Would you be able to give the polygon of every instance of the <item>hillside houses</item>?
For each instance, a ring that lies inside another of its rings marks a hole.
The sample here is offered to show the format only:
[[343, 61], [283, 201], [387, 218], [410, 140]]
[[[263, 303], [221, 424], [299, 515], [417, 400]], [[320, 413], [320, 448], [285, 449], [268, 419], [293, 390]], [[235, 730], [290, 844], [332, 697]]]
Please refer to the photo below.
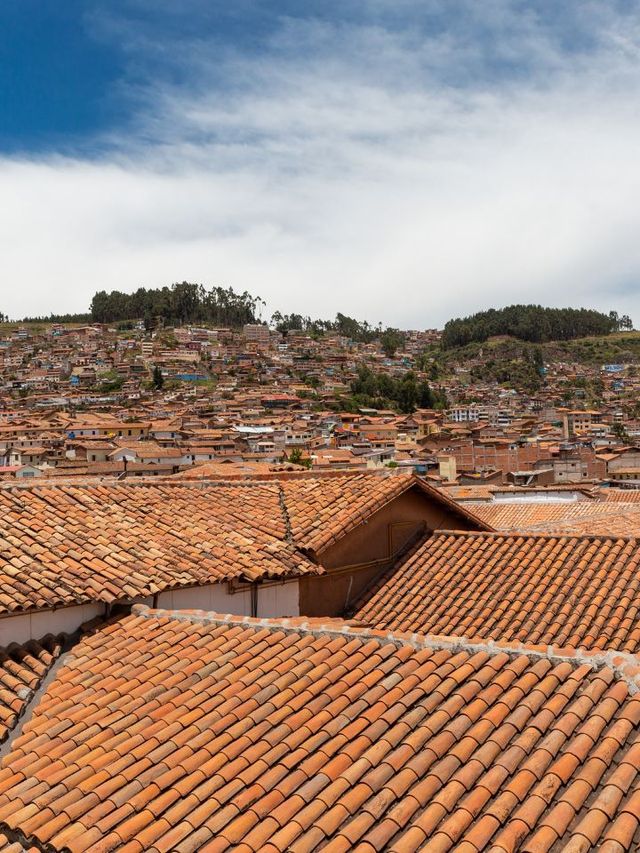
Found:
[[[532, 485], [606, 481], [608, 456], [633, 443], [633, 435], [640, 432], [631, 401], [640, 381], [630, 366], [618, 365], [615, 371], [560, 361], [547, 366], [545, 386], [530, 395], [481, 378], [482, 353], [463, 370], [442, 371], [435, 383], [449, 401], [448, 408], [403, 414], [395, 410], [361, 406], [351, 412], [340, 406], [350, 398], [351, 386], [363, 365], [395, 382], [413, 368], [419, 380], [434, 383], [424, 348], [438, 344], [435, 333], [407, 333], [403, 350], [389, 359], [376, 343], [358, 343], [335, 333], [319, 338], [294, 330], [286, 337], [261, 325], [245, 329], [207, 329], [197, 326], [145, 329], [142, 323], [123, 329], [109, 325], [77, 326], [55, 325], [19, 328], [0, 338], [0, 451], [5, 450], [5, 469], [25, 465], [35, 467], [35, 477], [130, 476], [117, 461], [156, 467], [157, 473], [179, 473], [189, 466], [233, 460], [237, 465], [264, 461], [274, 465], [286, 463], [294, 450], [294, 459], [319, 470], [338, 466], [355, 470], [404, 466], [439, 484], [442, 458], [455, 458], [455, 481], [459, 483], [499, 478], [500, 482]], [[602, 407], [589, 406], [587, 398], [573, 397], [579, 406], [564, 405], [566, 382], [600, 383]], [[613, 463], [611, 478], [632, 486], [637, 477]], [[109, 442], [111, 447], [80, 448], [77, 441]], [[142, 442], [124, 454], [118, 441]], [[152, 379], [156, 367], [162, 378], [162, 387], [154, 389]], [[147, 455], [149, 441], [163, 447], [156, 455]], [[15, 472], [7, 470], [0, 476], [11, 479]], [[43, 448], [29, 455], [27, 448]]]

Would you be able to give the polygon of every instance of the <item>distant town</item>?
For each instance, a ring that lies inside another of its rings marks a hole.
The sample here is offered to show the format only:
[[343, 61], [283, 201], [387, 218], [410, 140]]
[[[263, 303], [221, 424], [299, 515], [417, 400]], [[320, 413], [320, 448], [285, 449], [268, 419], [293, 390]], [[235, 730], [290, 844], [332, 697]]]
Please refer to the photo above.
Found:
[[[228, 291], [211, 292], [220, 317], [220, 295], [233, 298], [235, 316], [255, 321], [224, 326], [180, 320], [176, 323], [153, 311], [159, 293], [184, 295], [186, 284], [144, 293], [147, 305], [117, 302], [122, 314], [140, 309], [142, 316], [97, 323], [84, 315], [64, 321], [5, 322], [0, 328], [0, 477], [5, 480], [32, 478], [236, 477], [287, 470], [311, 471], [393, 469], [410, 470], [438, 487], [529, 487], [559, 485], [640, 487], [640, 373], [640, 338], [628, 317], [573, 311], [591, 335], [582, 335], [574, 314], [524, 305], [451, 322], [443, 329], [406, 330], [375, 328], [339, 314], [333, 324], [276, 313], [269, 324], [254, 319], [257, 300]], [[113, 295], [96, 294], [92, 308], [103, 315], [114, 308]], [[545, 334], [540, 334], [540, 311], [552, 317]], [[518, 322], [518, 335], [491, 334]], [[553, 341], [554, 321], [571, 321], [555, 331], [565, 339]]]

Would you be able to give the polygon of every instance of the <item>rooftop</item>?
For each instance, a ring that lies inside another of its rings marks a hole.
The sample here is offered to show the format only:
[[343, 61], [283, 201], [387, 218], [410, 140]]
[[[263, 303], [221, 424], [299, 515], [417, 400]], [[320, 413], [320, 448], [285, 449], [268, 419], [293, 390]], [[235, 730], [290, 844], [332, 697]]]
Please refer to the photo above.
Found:
[[149, 482], [118, 484], [41, 484], [0, 489], [0, 510], [3, 520], [3, 535], [0, 539], [0, 613], [95, 601], [112, 602], [119, 598], [147, 597], [166, 589], [236, 579], [250, 581], [323, 571], [313, 560], [315, 553], [332, 544], [407, 489], [417, 488], [429, 494], [433, 500], [471, 520], [473, 516], [409, 475], [379, 476], [373, 473], [332, 477], [293, 477], [282, 480], [235, 482]]
[[586, 851], [596, 846], [604, 853], [635, 850], [640, 840], [640, 702], [637, 659], [623, 655], [593, 655], [522, 645], [469, 644], [459, 640], [305, 624], [298, 620], [264, 620], [137, 609], [132, 616], [88, 636], [70, 651], [14, 741], [0, 771], [0, 831], [10, 840], [44, 851], [150, 851], [262, 851], [276, 853], [323, 850], [362, 853], [419, 851]]
[[535, 528], [539, 525], [561, 522], [567, 531], [571, 522], [582, 522], [588, 520], [592, 523], [592, 531], [606, 534], [610, 521], [626, 510], [638, 511], [637, 503], [626, 507], [622, 502], [586, 500], [582, 501], [502, 503], [466, 503], [465, 506], [486, 523], [496, 530], [524, 530]]
[[470, 638], [538, 643], [595, 649], [617, 649], [640, 654], [640, 539], [598, 536], [437, 532], [381, 579], [356, 606], [354, 620], [384, 630], [445, 634]]

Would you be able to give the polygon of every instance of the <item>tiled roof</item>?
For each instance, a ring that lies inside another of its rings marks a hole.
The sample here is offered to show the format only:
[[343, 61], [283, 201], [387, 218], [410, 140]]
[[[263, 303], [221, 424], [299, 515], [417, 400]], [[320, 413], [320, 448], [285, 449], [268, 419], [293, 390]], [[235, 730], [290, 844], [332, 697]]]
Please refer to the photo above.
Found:
[[250, 487], [224, 485], [202, 490], [192, 486], [112, 485], [70, 486], [34, 486], [27, 489], [0, 489], [0, 510], [3, 520], [3, 535], [0, 541], [0, 612], [56, 606], [87, 601], [111, 601], [124, 597], [148, 596], [168, 588], [215, 582], [236, 577], [252, 579], [318, 571], [316, 567], [289, 542], [277, 488], [257, 484]]
[[365, 853], [456, 850], [460, 853], [562, 850], [569, 853], [597, 848], [604, 853], [637, 850], [640, 839], [640, 703], [636, 658], [593, 656], [581, 661], [556, 650], [481, 645], [463, 647], [446, 639], [364, 632], [331, 626], [311, 630], [294, 623], [139, 610], [134, 615], [83, 640], [65, 661], [5, 758], [0, 773], [0, 832], [46, 851], [148, 853], [211, 853], [225, 851]]
[[[603, 516], [614, 516], [625, 511], [621, 504], [589, 500], [584, 501], [513, 503], [471, 503], [464, 505], [478, 517], [497, 530], [525, 530], [538, 525], [553, 522], [580, 520], [589, 518], [596, 521]], [[638, 506], [634, 505], [629, 508], [635, 511]]]
[[501, 490], [500, 486], [482, 484], [478, 485], [465, 485], [447, 486], [443, 485], [439, 487], [442, 492], [455, 500], [478, 501], [489, 501], [495, 492]]
[[[3, 535], [0, 539], [0, 612], [49, 607], [73, 603], [149, 596], [165, 589], [242, 578], [249, 580], [321, 571], [300, 549], [319, 549], [338, 539], [386, 503], [412, 486], [425, 490], [412, 476], [355, 476], [304, 478], [281, 481], [234, 483], [163, 483], [56, 485], [49, 484], [0, 489], [0, 513], [3, 519]], [[455, 506], [437, 494], [432, 497], [443, 506]], [[460, 518], [474, 518], [460, 509]]]
[[61, 645], [59, 639], [47, 638], [39, 643], [32, 641], [22, 645], [12, 645], [9, 649], [0, 648], [0, 742], [4, 741], [13, 728], [36, 689], [60, 653]]
[[629, 503], [640, 503], [640, 490], [633, 489], [603, 488], [599, 490], [598, 496], [599, 500], [610, 502]]
[[[636, 504], [618, 504], [619, 510], [625, 510], [612, 514], [607, 514], [582, 518], [554, 521], [536, 525], [527, 528], [528, 532], [544, 532], [557, 534], [590, 535], [599, 535], [625, 537], [640, 536], [640, 506]], [[629, 509], [630, 505], [633, 509]]]
[[381, 629], [443, 634], [476, 638], [555, 644], [573, 647], [620, 649], [640, 653], [640, 540], [604, 537], [466, 533], [435, 533], [363, 597], [353, 617], [359, 622]]
[[294, 478], [281, 481], [294, 541], [300, 546], [317, 552], [328, 546], [350, 530], [361, 523], [364, 518], [376, 511], [405, 491], [412, 483], [435, 501], [464, 520], [473, 522], [480, 528], [484, 525], [469, 510], [457, 504], [451, 499], [422, 481], [407, 474], [397, 474], [391, 477], [381, 477], [375, 474], [362, 473], [354, 476], [329, 478]]
[[25, 847], [19, 842], [14, 842], [8, 839], [6, 835], [0, 833], [0, 853], [39, 853], [39, 848], [28, 846], [30, 847]]

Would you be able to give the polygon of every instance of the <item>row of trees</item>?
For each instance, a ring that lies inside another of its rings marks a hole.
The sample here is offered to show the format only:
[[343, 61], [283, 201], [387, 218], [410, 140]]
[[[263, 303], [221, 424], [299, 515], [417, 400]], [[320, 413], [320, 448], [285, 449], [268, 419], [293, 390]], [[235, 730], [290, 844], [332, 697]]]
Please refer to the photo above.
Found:
[[634, 326], [627, 314], [620, 318], [616, 312], [606, 314], [593, 310], [581, 308], [547, 308], [537, 305], [514, 305], [501, 309], [491, 309], [467, 317], [450, 320], [445, 326], [441, 343], [445, 349], [462, 346], [474, 342], [482, 342], [493, 336], [509, 335], [524, 341], [543, 342], [572, 339], [581, 337], [605, 335], [621, 329], [630, 329]]
[[[67, 324], [71, 323], [78, 324], [87, 324], [93, 321], [90, 313], [85, 312], [83, 313], [76, 313], [58, 314], [52, 313], [47, 316], [25, 317], [19, 322], [30, 323], [46, 323]], [[0, 314], [0, 322], [11, 322], [6, 315], [2, 321]]]
[[93, 297], [90, 309], [93, 322], [112, 323], [110, 322], [143, 319], [150, 325], [156, 317], [162, 317], [165, 322], [172, 325], [197, 322], [236, 327], [255, 322], [259, 309], [265, 303], [258, 297], [253, 297], [246, 291], [238, 295], [232, 288], [213, 287], [209, 291], [201, 284], [183, 282], [155, 289], [140, 288], [130, 295], [119, 291], [99, 291]]
[[426, 380], [419, 382], [414, 371], [408, 371], [397, 379], [385, 373], [375, 373], [368, 367], [360, 366], [357, 377], [351, 384], [351, 389], [356, 406], [384, 409], [393, 408], [405, 413], [412, 413], [416, 408], [433, 409], [442, 409], [447, 407], [447, 399], [442, 389], [432, 389]]
[[281, 333], [286, 334], [292, 330], [301, 330], [310, 334], [314, 337], [319, 337], [327, 333], [337, 333], [354, 341], [367, 343], [380, 339], [383, 350], [388, 357], [393, 357], [398, 349], [402, 348], [405, 342], [405, 335], [399, 329], [388, 327], [383, 331], [382, 324], [373, 327], [366, 321], [362, 322], [338, 312], [334, 321], [314, 319], [296, 313], [286, 314], [277, 311], [272, 315], [271, 324]]
[[370, 342], [377, 338], [382, 332], [381, 324], [376, 327], [372, 326], [366, 321], [362, 322], [338, 312], [334, 321], [317, 319], [294, 313], [286, 314], [276, 311], [271, 318], [271, 324], [279, 331], [284, 334], [292, 330], [304, 331], [314, 336], [321, 336], [326, 333], [336, 333], [359, 342]]

